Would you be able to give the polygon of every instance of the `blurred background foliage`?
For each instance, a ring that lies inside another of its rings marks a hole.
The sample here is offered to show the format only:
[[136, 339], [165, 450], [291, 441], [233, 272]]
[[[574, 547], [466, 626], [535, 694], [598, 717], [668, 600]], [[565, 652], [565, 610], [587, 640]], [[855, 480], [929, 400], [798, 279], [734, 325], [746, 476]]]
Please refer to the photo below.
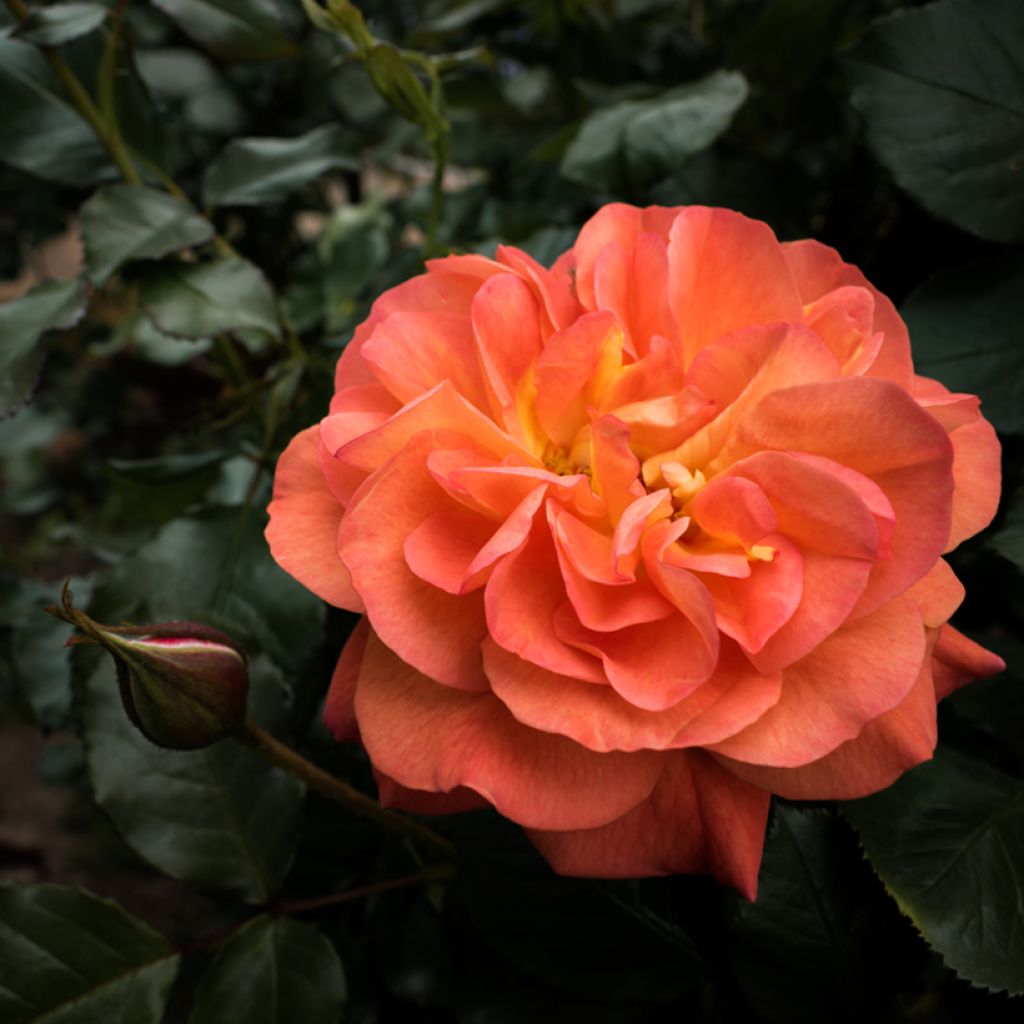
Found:
[[[16, 1024], [53, 1012], [62, 1020], [383, 1022], [656, 1021], [1019, 1021], [1024, 983], [1024, 586], [1024, 508], [1020, 462], [1024, 414], [1024, 5], [1010, 0], [452, 0], [331, 0], [83, 0], [45, 5], [9, 0], [0, 9], [0, 609], [0, 1018]], [[877, 797], [839, 808], [775, 803], [756, 905], [699, 877], [608, 883], [555, 879], [515, 828], [483, 812], [439, 823], [460, 847], [459, 871], [449, 879], [412, 847], [339, 810], [229, 741], [193, 754], [158, 751], [131, 729], [117, 701], [110, 664], [61, 647], [68, 628], [40, 614], [70, 576], [78, 602], [106, 621], [193, 617], [233, 633], [252, 655], [254, 717], [325, 766], [373, 792], [368, 764], [357, 749], [328, 740], [319, 705], [352, 616], [325, 608], [272, 564], [261, 537], [274, 460], [290, 436], [325, 413], [336, 357], [376, 296], [438, 254], [514, 244], [550, 262], [599, 204], [611, 201], [722, 204], [768, 221], [783, 239], [813, 236], [835, 246], [903, 308], [920, 370], [981, 398], [1005, 445], [1005, 501], [994, 527], [952, 556], [969, 595], [956, 623], [1007, 658], [1006, 675], [965, 689], [941, 708], [941, 755]]]

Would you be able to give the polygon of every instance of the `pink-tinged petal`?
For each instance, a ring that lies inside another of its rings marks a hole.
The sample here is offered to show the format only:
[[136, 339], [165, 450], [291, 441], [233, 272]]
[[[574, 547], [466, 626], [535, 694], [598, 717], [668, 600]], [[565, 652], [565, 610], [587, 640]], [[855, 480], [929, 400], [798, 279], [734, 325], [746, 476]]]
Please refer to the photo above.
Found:
[[639, 354], [633, 340], [630, 328], [634, 290], [632, 276], [632, 253], [627, 251], [618, 241], [611, 241], [599, 252], [595, 266], [594, 280], [595, 302], [597, 308], [612, 313], [623, 329], [625, 338], [624, 349], [633, 358]]
[[827, 458], [820, 456], [797, 452], [789, 452], [789, 457], [828, 474], [840, 481], [856, 494], [874, 517], [879, 536], [878, 556], [881, 560], [891, 558], [891, 539], [895, 524], [895, 513], [891, 503], [882, 489], [872, 480], [858, 471]]
[[431, 792], [449, 792], [462, 785], [482, 795], [505, 816], [530, 828], [584, 828], [600, 826], [628, 812], [650, 794], [661, 772], [662, 755], [652, 751], [598, 754], [568, 739], [529, 729], [518, 722], [492, 693], [468, 693], [439, 685], [406, 664], [371, 632], [356, 690], [355, 706], [362, 740], [375, 767], [407, 788]]
[[1005, 663], [1002, 658], [984, 648], [947, 624], [941, 627], [932, 658], [932, 669], [936, 700], [941, 700], [962, 686], [972, 681], [994, 675], [1005, 670]]
[[[634, 287], [633, 300], [633, 316], [630, 322], [635, 346], [641, 356], [652, 351], [654, 338], [667, 339], [678, 337], [678, 328], [669, 305], [669, 270], [667, 234], [671, 224], [667, 220], [664, 233], [645, 231], [635, 242], [633, 274]], [[682, 370], [681, 353], [672, 345], [672, 351]]]
[[954, 452], [953, 471], [954, 487], [951, 531], [945, 550], [949, 551], [990, 524], [997, 510], [1001, 489], [1001, 446], [994, 429], [988, 421], [980, 417], [975, 422], [957, 427], [950, 436]]
[[403, 548], [406, 563], [415, 575], [450, 594], [457, 595], [465, 592], [463, 588], [469, 574], [469, 568], [477, 554], [495, 532], [496, 522], [457, 504], [433, 512], [405, 537]]
[[613, 416], [602, 416], [594, 421], [591, 426], [592, 476], [594, 490], [606, 500], [611, 523], [617, 524], [626, 508], [645, 495], [645, 488], [639, 479], [640, 465], [630, 446], [630, 433], [628, 427]]
[[324, 722], [337, 741], [355, 740], [358, 736], [358, 729], [354, 709], [354, 700], [356, 685], [365, 650], [369, 627], [368, 620], [364, 616], [357, 624], [348, 638], [339, 657], [329, 685], [324, 708]]
[[606, 678], [599, 659], [568, 645], [555, 635], [553, 624], [556, 611], [566, 600], [558, 560], [547, 524], [537, 522], [524, 548], [497, 564], [487, 584], [484, 596], [488, 630], [491, 637], [503, 648], [554, 672], [593, 683], [606, 683]]
[[801, 547], [847, 557], [873, 560], [879, 553], [880, 533], [878, 522], [868, 501], [880, 502], [887, 515], [886, 523], [892, 524], [892, 511], [884, 496], [870, 480], [865, 479], [862, 488], [849, 479], [860, 475], [835, 466], [827, 459], [803, 458], [797, 453], [768, 451], [755, 454], [734, 464], [727, 473], [752, 482], [771, 503], [776, 518], [778, 531], [798, 543]]
[[668, 618], [676, 609], [653, 586], [647, 578], [631, 581], [615, 580], [613, 585], [593, 581], [577, 570], [563, 543], [555, 543], [567, 596], [581, 624], [592, 631], [607, 632]]
[[[329, 416], [323, 425], [325, 443], [337, 459], [354, 469], [369, 475], [378, 469], [405, 447], [412, 437], [423, 431], [444, 431], [462, 434], [477, 447], [494, 454], [496, 463], [509, 454], [528, 462], [533, 460], [512, 439], [495, 425], [492, 420], [467, 402], [448, 381], [444, 381], [431, 391], [411, 402], [377, 429], [356, 439], [336, 438], [331, 430], [332, 420]], [[352, 501], [350, 495], [344, 500]]]
[[583, 316], [566, 329], [550, 336], [533, 370], [536, 389], [535, 407], [540, 424], [553, 443], [566, 452], [571, 450], [578, 431], [589, 423], [586, 407], [599, 404], [599, 397], [621, 365], [623, 338], [621, 329], [609, 313], [600, 312]]
[[892, 559], [877, 562], [854, 614], [864, 614], [906, 590], [936, 562], [949, 535], [952, 499], [952, 444], [939, 424], [897, 385], [871, 377], [850, 377], [826, 383], [806, 384], [774, 392], [763, 399], [740, 424], [718, 459], [724, 466], [750, 453], [777, 450], [799, 451], [828, 458], [870, 478], [884, 493], [893, 508]]
[[679, 752], [666, 759], [666, 769], [649, 799], [627, 815], [601, 828], [582, 831], [530, 831], [530, 838], [557, 873], [570, 876], [620, 878], [704, 872], [733, 887], [750, 900], [754, 900], [771, 795], [745, 783], [704, 754], [697, 752]]
[[765, 676], [758, 673], [733, 645], [725, 645], [714, 675], [679, 704], [660, 712], [645, 711], [623, 699], [611, 687], [596, 685], [553, 673], [504, 650], [489, 638], [483, 645], [485, 669], [495, 694], [506, 704], [517, 719], [532, 728], [569, 737], [594, 751], [667, 749], [702, 745], [723, 739], [752, 723], [779, 699], [782, 675]]
[[313, 426], [295, 436], [279, 459], [274, 481], [273, 497], [268, 509], [270, 520], [265, 532], [272, 555], [281, 567], [320, 598], [331, 604], [354, 611], [362, 611], [362, 600], [354, 588], [348, 571], [338, 556], [337, 535], [343, 512], [342, 507], [329, 489], [319, 465], [319, 426]]
[[937, 739], [935, 699], [929, 662], [926, 656], [913, 687], [897, 706], [867, 723], [859, 734], [820, 759], [801, 767], [765, 767], [722, 758], [723, 765], [743, 779], [790, 800], [856, 799], [886, 788], [908, 770], [932, 757]]
[[319, 463], [328, 487], [341, 503], [345, 504], [365, 479], [367, 473], [338, 461], [334, 456], [335, 451], [348, 442], [380, 427], [401, 408], [396, 398], [377, 381], [370, 384], [355, 385], [338, 392], [332, 400], [330, 414], [322, 420], [319, 438]]
[[436, 440], [430, 433], [415, 437], [374, 479], [346, 515], [338, 534], [338, 550], [364, 602], [372, 628], [402, 659], [445, 685], [470, 690], [486, 690], [479, 647], [487, 631], [480, 594], [454, 596], [419, 578], [407, 565], [404, 546], [406, 538], [431, 514], [455, 506], [428, 471], [425, 461]]
[[611, 587], [616, 587], [635, 580], [635, 573], [621, 571], [614, 556], [611, 536], [592, 527], [564, 508], [549, 506], [549, 515], [559, 557], [569, 562], [578, 575], [588, 580]]
[[925, 630], [915, 601], [903, 595], [874, 612], [843, 626], [803, 659], [784, 670], [781, 700], [749, 728], [713, 746], [713, 750], [739, 761], [779, 767], [797, 767], [817, 760], [858, 734], [866, 723], [901, 703], [916, 681], [926, 654]]
[[671, 310], [676, 320], [687, 367], [701, 350], [732, 331], [758, 324], [797, 323], [802, 320], [802, 302], [778, 241], [768, 226], [729, 210], [693, 206], [682, 209], [672, 224], [668, 249]]
[[608, 244], [617, 243], [626, 254], [633, 252], [643, 234], [652, 234], [663, 241], [667, 239], [671, 223], [681, 208], [650, 207], [643, 209], [621, 203], [611, 203], [600, 208], [582, 228], [572, 251], [575, 263], [575, 286], [580, 301], [587, 310], [598, 309], [595, 285], [595, 269], [600, 253]]
[[951, 393], [937, 382], [928, 381], [938, 392], [930, 394], [922, 394], [916, 383], [928, 379], [919, 377], [916, 378], [914, 395], [919, 405], [930, 413], [943, 427], [947, 432], [952, 433], [956, 428], [976, 421], [980, 413], [980, 399], [976, 396], [959, 393]]
[[945, 559], [940, 559], [922, 578], [909, 589], [908, 594], [918, 604], [925, 626], [931, 628], [937, 628], [945, 624], [961, 604], [965, 594], [964, 588]]
[[545, 469], [511, 464], [492, 466], [459, 464], [455, 461], [449, 465], [439, 452], [430, 457], [430, 466], [439, 482], [459, 498], [493, 511], [498, 518], [506, 518], [512, 510], [527, 494], [538, 486], [544, 486], [568, 508], [587, 518], [602, 520], [608, 514], [604, 500], [593, 493], [589, 479], [583, 474], [560, 476]]
[[544, 328], [544, 333], [562, 330], [570, 326], [582, 312], [571, 288], [571, 278], [567, 273], [559, 272], [565, 268], [548, 270], [523, 251], [509, 246], [499, 246], [496, 255], [497, 262], [517, 273], [534, 288], [540, 300], [548, 322]]
[[833, 380], [839, 377], [839, 363], [818, 336], [805, 327], [791, 324], [769, 324], [741, 329], [702, 351], [690, 367], [686, 382], [709, 398], [721, 412], [671, 453], [649, 459], [644, 466], [644, 476], [649, 484], [656, 478], [659, 464], [667, 459], [691, 467], [705, 467], [715, 459], [724, 466], [723, 446], [727, 449], [736, 432], [765, 396], [797, 384]]
[[435, 512], [407, 536], [404, 546], [406, 562], [417, 576], [452, 594], [465, 594], [484, 585], [497, 561], [522, 547], [528, 537], [534, 517], [543, 500], [546, 490], [542, 485], [528, 494], [503, 523], [497, 524], [490, 518], [460, 506]]
[[883, 338], [873, 362], [863, 373], [890, 380], [909, 391], [914, 380], [908, 331], [891, 301], [871, 285], [857, 268], [845, 262], [835, 250], [814, 240], [795, 241], [782, 244], [782, 250], [799, 289], [803, 304], [810, 304], [836, 289], [850, 286], [867, 289], [875, 299], [872, 333], [882, 333]]
[[375, 771], [379, 802], [384, 807], [393, 808], [416, 814], [427, 815], [437, 815], [461, 813], [485, 808], [490, 806], [485, 798], [473, 790], [463, 787], [458, 787], [446, 793], [430, 792], [407, 788], [383, 773]]
[[442, 381], [450, 381], [461, 395], [479, 409], [490, 410], [484, 385], [470, 318], [463, 313], [405, 313], [399, 312], [381, 321], [362, 347], [362, 357], [370, 364], [381, 383], [404, 404], [429, 391]]
[[353, 337], [342, 353], [335, 370], [335, 390], [340, 391], [348, 386], [375, 382], [375, 377], [370, 365], [362, 358], [362, 347], [372, 336], [378, 324], [394, 313], [437, 312], [468, 314], [472, 300], [481, 283], [479, 278], [461, 273], [453, 273], [442, 268], [438, 268], [404, 282], [382, 294], [375, 302], [367, 319], [357, 327]]
[[778, 519], [767, 496], [757, 483], [740, 475], [720, 477], [712, 481], [697, 494], [691, 507], [692, 515], [704, 531], [717, 537], [734, 538], [747, 550], [759, 544], [767, 535], [775, 532], [778, 526]]
[[542, 345], [537, 300], [528, 285], [515, 274], [503, 273], [487, 281], [476, 295], [472, 308], [472, 327], [483, 377], [495, 413], [503, 416], [514, 406], [517, 386], [541, 350]]
[[668, 622], [658, 621], [633, 625], [614, 632], [598, 632], [583, 625], [572, 605], [567, 602], [559, 607], [554, 616], [554, 634], [565, 643], [600, 658], [608, 681], [619, 695], [639, 708], [650, 711], [662, 711], [681, 701], [707, 680], [714, 671], [719, 639], [710, 598], [691, 575], [665, 565], [654, 580], [661, 594], [677, 605], [685, 605], [688, 613], [672, 617]]
[[[745, 578], [724, 575], [711, 570], [698, 577], [709, 593], [713, 602], [718, 626], [723, 633], [735, 640], [749, 653], [758, 653], [794, 616], [800, 606], [804, 591], [805, 563], [798, 547], [780, 535], [768, 535], [764, 542], [774, 551], [770, 560], [754, 560], [749, 563], [749, 575]], [[681, 559], [682, 566], [698, 572], [700, 563], [698, 559]]]

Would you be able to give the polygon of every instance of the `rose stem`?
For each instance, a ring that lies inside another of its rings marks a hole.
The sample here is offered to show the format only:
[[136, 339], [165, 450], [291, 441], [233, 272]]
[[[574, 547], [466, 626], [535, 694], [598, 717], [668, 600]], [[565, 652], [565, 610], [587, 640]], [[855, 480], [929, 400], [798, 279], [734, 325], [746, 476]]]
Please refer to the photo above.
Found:
[[247, 719], [240, 727], [236, 735], [239, 740], [257, 751], [269, 761], [301, 780], [310, 788], [357, 814], [373, 819], [386, 827], [424, 841], [450, 856], [454, 855], [455, 849], [452, 843], [418, 821], [387, 810], [372, 799], [341, 780], [327, 773], [278, 740], [251, 720]]

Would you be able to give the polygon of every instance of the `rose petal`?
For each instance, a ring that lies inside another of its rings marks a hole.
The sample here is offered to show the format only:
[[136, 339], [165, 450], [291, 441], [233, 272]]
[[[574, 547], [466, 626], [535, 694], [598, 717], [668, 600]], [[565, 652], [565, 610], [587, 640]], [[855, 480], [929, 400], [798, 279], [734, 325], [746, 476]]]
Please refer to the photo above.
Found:
[[795, 800], [856, 799], [884, 789], [911, 768], [931, 758], [937, 739], [935, 698], [929, 660], [926, 656], [913, 687], [897, 706], [868, 722], [860, 733], [820, 759], [804, 766], [791, 768], [753, 765], [722, 758], [722, 763], [742, 779], [786, 798]]
[[319, 466], [319, 426], [313, 426], [295, 436], [279, 459], [274, 481], [273, 497], [268, 509], [270, 520], [266, 529], [266, 538], [274, 558], [282, 568], [319, 597], [331, 604], [354, 611], [362, 611], [362, 600], [352, 584], [348, 570], [338, 555], [337, 536], [344, 509], [328, 488]]
[[650, 798], [630, 813], [602, 828], [579, 831], [530, 831], [529, 836], [557, 873], [570, 876], [624, 878], [707, 871], [751, 900], [755, 899], [770, 798], [768, 793], [745, 783], [700, 752], [680, 752], [668, 758], [666, 769]]
[[482, 671], [479, 646], [487, 631], [481, 595], [452, 596], [413, 574], [405, 559], [405, 540], [430, 514], [455, 507], [453, 501], [438, 485], [426, 467], [426, 457], [437, 442], [436, 436], [424, 432], [415, 438], [378, 473], [360, 501], [349, 509], [338, 533], [338, 550], [365, 605], [367, 615], [376, 633], [404, 660], [446, 685], [468, 689], [485, 689], [487, 685]]
[[473, 694], [439, 685], [402, 661], [371, 632], [356, 690], [355, 709], [363, 742], [376, 768], [410, 789], [447, 793], [462, 785], [480, 793], [506, 817], [532, 828], [590, 828], [613, 821], [649, 796], [661, 772], [662, 755], [652, 752], [598, 754], [570, 740], [527, 728], [516, 721], [501, 702], [490, 693]]
[[692, 206], [681, 209], [672, 224], [668, 249], [670, 305], [678, 326], [686, 366], [690, 365], [697, 353], [723, 336], [738, 329], [760, 324], [799, 323], [802, 318], [802, 303], [792, 274], [777, 240], [768, 226], [729, 210]]
[[369, 628], [368, 620], [363, 616], [357, 624], [347, 640], [339, 657], [329, 685], [324, 708], [324, 720], [327, 727], [339, 742], [358, 738], [358, 728], [355, 717], [354, 706], [355, 689], [365, 649]]
[[925, 632], [917, 604], [904, 595], [872, 613], [843, 626], [807, 656], [784, 670], [781, 700], [748, 728], [711, 748], [729, 757], [754, 764], [793, 768], [815, 761], [858, 734], [866, 723], [898, 705], [914, 685], [925, 657]]
[[752, 723], [779, 699], [782, 675], [765, 676], [757, 672], [733, 645], [725, 645], [713, 676], [682, 701], [663, 711], [646, 711], [621, 698], [611, 687], [597, 685], [553, 673], [506, 651], [489, 638], [483, 644], [485, 670], [494, 691], [521, 723], [543, 731], [564, 735], [595, 751], [661, 749], [700, 745], [723, 739]]
[[984, 648], [947, 624], [941, 627], [932, 658], [932, 670], [936, 699], [941, 700], [968, 682], [994, 675], [1005, 670], [1005, 663], [1002, 658]]

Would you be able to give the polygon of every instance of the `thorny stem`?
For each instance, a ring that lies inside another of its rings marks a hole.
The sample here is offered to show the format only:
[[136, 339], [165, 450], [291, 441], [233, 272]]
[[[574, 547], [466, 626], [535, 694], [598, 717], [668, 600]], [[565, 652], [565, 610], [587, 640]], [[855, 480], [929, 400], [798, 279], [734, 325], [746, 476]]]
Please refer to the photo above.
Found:
[[450, 857], [454, 855], [455, 849], [452, 843], [415, 819], [406, 817], [384, 809], [378, 803], [341, 780], [327, 773], [278, 740], [251, 720], [247, 719], [236, 735], [239, 740], [254, 749], [271, 762], [306, 783], [308, 787], [359, 815], [372, 819], [387, 828], [428, 844]]

